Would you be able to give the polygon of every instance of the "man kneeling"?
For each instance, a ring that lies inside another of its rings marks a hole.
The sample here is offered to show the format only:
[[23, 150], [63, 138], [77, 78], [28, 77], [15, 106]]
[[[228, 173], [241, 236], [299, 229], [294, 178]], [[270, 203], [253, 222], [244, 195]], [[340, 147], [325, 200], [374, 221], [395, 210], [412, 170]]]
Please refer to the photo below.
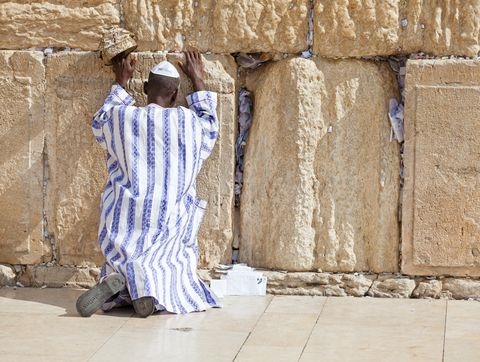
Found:
[[133, 99], [124, 89], [135, 68], [136, 58], [131, 54], [115, 62], [113, 68], [117, 80], [101, 108], [94, 116], [92, 126], [96, 139], [105, 150], [108, 175], [106, 186], [101, 196], [101, 213], [98, 239], [106, 261], [101, 273], [100, 283], [80, 296], [76, 305], [80, 315], [88, 317], [101, 308], [106, 311], [114, 307], [132, 304], [137, 314], [144, 317], [163, 309], [173, 313], [186, 313], [220, 306], [216, 297], [197, 276], [197, 261], [198, 257], [197, 234], [207, 203], [196, 195], [196, 178], [205, 160], [210, 155], [218, 134], [218, 121], [216, 113], [217, 95], [204, 89], [202, 60], [199, 52], [185, 52], [185, 63], [178, 64], [192, 82], [195, 92], [186, 97], [189, 108], [173, 107], [178, 94], [180, 75], [172, 64], [167, 61], [161, 62], [152, 69], [144, 86], [148, 102], [147, 107], [135, 107]]

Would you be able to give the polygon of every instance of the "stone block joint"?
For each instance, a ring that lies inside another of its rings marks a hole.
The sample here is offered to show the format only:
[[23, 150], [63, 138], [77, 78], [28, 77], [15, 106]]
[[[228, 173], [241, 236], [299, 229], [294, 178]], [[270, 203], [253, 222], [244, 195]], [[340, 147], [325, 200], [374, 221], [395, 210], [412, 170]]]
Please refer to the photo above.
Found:
[[47, 148], [47, 140], [45, 136], [43, 140], [42, 163], [43, 168], [42, 189], [42, 227], [43, 241], [50, 246], [51, 254], [49, 262], [54, 264], [57, 263], [57, 246], [55, 241], [55, 237], [54, 233], [50, 230], [49, 225], [49, 215], [50, 215], [48, 199], [49, 199], [49, 179], [50, 175], [49, 154]]

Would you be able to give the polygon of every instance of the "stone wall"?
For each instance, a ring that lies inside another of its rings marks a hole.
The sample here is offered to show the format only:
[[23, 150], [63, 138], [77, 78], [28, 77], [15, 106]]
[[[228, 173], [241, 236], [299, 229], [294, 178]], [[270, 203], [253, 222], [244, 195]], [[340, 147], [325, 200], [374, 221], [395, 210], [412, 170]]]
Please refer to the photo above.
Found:
[[402, 263], [402, 270], [408, 274], [426, 275], [439, 274], [480, 276], [480, 141], [477, 136], [480, 119], [480, 63], [466, 60], [445, 60], [411, 61], [407, 68], [405, 97], [406, 109], [405, 178], [402, 253], [404, 257]]
[[320, 0], [315, 2], [315, 53], [322, 56], [346, 57], [372, 55], [388, 55], [398, 53], [411, 53], [421, 51], [436, 55], [457, 55], [476, 56], [479, 51], [480, 11], [480, 2], [476, 0], [448, 1], [414, 0], [401, 1], [397, 0], [342, 0], [338, 1]]
[[245, 159], [245, 183], [241, 206], [242, 260], [250, 264], [269, 268], [302, 271], [312, 270], [343, 271], [366, 270], [395, 272], [398, 268], [398, 251], [399, 231], [397, 214], [399, 191], [399, 145], [389, 141], [389, 124], [385, 117], [389, 98], [396, 96], [396, 84], [386, 64], [348, 60], [336, 61], [317, 59], [292, 58], [269, 65], [250, 74], [247, 83], [256, 96], [253, 124]]
[[49, 259], [52, 253], [50, 245], [45, 239], [43, 231], [44, 189], [44, 148], [45, 140], [44, 113], [45, 71], [42, 52], [24, 52], [2, 51], [0, 55], [0, 93], [1, 121], [0, 125], [1, 139], [0, 200], [1, 214], [0, 223], [1, 241], [0, 248], [1, 262], [13, 264], [34, 264], [43, 262]]
[[[430, 290], [416, 275], [433, 276], [480, 277], [480, 219], [476, 206], [480, 200], [477, 132], [480, 79], [480, 0], [451, 1], [401, 0], [239, 0], [168, 0], [18, 1], [0, 3], [0, 138], [3, 152], [0, 158], [0, 245], [0, 284], [47, 285], [91, 285], [103, 260], [96, 242], [100, 195], [105, 179], [103, 153], [94, 141], [89, 122], [113, 83], [112, 69], [103, 66], [96, 49], [103, 32], [113, 26], [122, 26], [137, 34], [139, 65], [128, 89], [142, 106], [142, 83], [152, 65], [166, 58], [177, 60], [182, 50], [195, 46], [205, 58], [207, 87], [219, 93], [220, 138], [198, 181], [199, 194], [210, 203], [199, 235], [200, 265], [206, 268], [232, 260], [232, 245], [239, 248], [239, 260], [256, 267], [306, 273], [340, 273], [341, 290], [357, 290], [348, 283], [355, 273], [401, 273], [410, 297], [419, 288]], [[253, 121], [245, 151], [243, 188], [239, 209], [234, 210], [235, 143], [237, 135], [238, 93], [242, 86], [252, 91]], [[395, 74], [388, 63], [389, 58], [421, 52], [437, 59], [408, 61], [405, 94], [405, 144], [392, 141], [388, 113], [389, 99], [401, 99]], [[252, 70], [234, 62], [239, 53], [262, 53], [261, 60], [273, 59]], [[374, 285], [389, 289], [388, 277], [371, 277], [361, 285], [376, 296]], [[272, 276], [271, 292], [293, 289]], [[181, 85], [182, 96], [192, 90], [185, 79]], [[436, 295], [451, 287], [447, 278]], [[323, 284], [309, 281], [320, 294]]]

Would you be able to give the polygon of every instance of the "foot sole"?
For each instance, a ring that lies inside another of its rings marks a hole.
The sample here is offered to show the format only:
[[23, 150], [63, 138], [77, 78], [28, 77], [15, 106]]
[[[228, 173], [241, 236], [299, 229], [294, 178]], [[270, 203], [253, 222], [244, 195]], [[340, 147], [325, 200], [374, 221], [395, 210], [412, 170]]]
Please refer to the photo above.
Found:
[[79, 314], [83, 317], [88, 317], [95, 313], [106, 301], [124, 288], [126, 283], [125, 278], [120, 274], [114, 273], [109, 275], [106, 279], [96, 286], [82, 294], [78, 299], [76, 304], [76, 308]]
[[132, 303], [136, 313], [141, 317], [143, 318], [147, 317], [155, 312], [155, 308], [154, 299], [153, 297], [143, 297], [132, 301]]

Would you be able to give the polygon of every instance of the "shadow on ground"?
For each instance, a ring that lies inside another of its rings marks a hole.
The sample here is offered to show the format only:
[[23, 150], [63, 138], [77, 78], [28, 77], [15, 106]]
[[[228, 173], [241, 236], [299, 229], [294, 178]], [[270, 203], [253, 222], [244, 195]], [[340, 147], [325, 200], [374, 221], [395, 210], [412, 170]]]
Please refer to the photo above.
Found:
[[[45, 305], [44, 312], [51, 314], [59, 311], [55, 308], [51, 308], [51, 306], [63, 309], [65, 313], [58, 315], [61, 317], [77, 317], [81, 318], [76, 311], [75, 304], [77, 299], [86, 289], [60, 288], [22, 288], [4, 287], [0, 289], [0, 311], [13, 311], [28, 313], [32, 306], [32, 303], [39, 303]], [[130, 306], [125, 308], [119, 308], [107, 313], [97, 312], [98, 315], [119, 317], [123, 316], [127, 317], [131, 317], [134, 311]], [[20, 300], [26, 303], [12, 303], [12, 300]], [[39, 309], [35, 308], [36, 312]]]

